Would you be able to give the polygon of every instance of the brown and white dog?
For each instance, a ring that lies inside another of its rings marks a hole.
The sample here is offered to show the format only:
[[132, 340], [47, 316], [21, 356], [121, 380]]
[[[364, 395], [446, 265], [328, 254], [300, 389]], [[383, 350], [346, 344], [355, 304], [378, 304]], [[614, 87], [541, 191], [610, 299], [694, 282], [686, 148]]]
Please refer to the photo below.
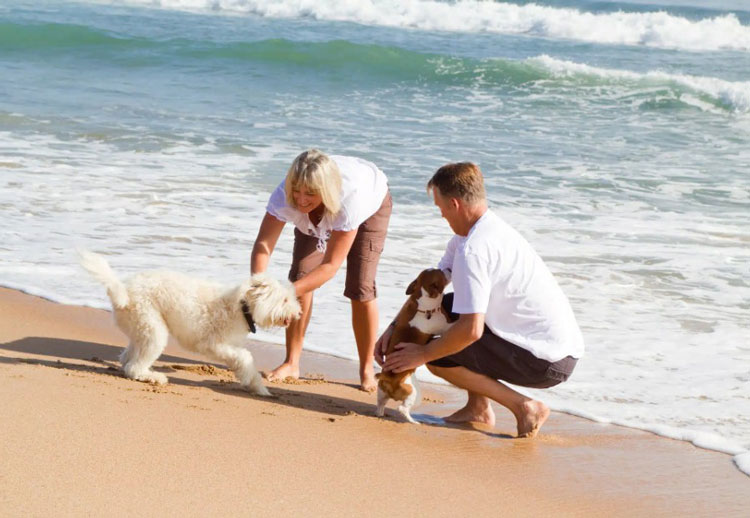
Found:
[[[440, 269], [428, 269], [422, 271], [418, 276], [407, 288], [406, 293], [409, 297], [399, 312], [395, 320], [395, 326], [389, 340], [385, 355], [391, 354], [398, 343], [407, 342], [423, 345], [427, 343], [436, 335], [443, 333], [451, 324], [449, 316], [442, 308], [443, 290], [449, 281]], [[378, 379], [377, 409], [375, 414], [380, 417], [384, 415], [386, 403], [391, 399], [402, 402], [397, 411], [410, 423], [418, 424], [410, 415], [411, 408], [418, 403], [419, 396], [413, 369], [399, 373], [385, 371], [375, 375]]]

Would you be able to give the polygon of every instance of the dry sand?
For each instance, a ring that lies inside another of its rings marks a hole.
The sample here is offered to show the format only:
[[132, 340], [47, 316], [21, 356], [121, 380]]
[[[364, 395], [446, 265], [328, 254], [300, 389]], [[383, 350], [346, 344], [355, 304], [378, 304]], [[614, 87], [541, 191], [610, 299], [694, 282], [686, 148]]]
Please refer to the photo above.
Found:
[[[492, 431], [433, 424], [412, 425], [373, 416], [375, 396], [356, 390], [356, 364], [322, 355], [303, 355], [304, 379], [295, 384], [270, 384], [274, 399], [260, 398], [243, 393], [227, 370], [171, 345], [156, 365], [171, 378], [169, 386], [157, 387], [122, 378], [116, 359], [126, 341], [106, 311], [56, 304], [12, 290], [0, 289], [0, 487], [0, 516], [190, 516], [203, 515], [254, 516], [636, 516], [746, 516], [750, 509], [750, 478], [738, 471], [728, 455], [697, 449], [693, 445], [615, 426], [602, 425], [554, 412], [537, 439], [512, 439], [515, 425], [509, 413], [497, 408], [498, 424]], [[460, 402], [458, 392], [434, 386], [426, 388], [427, 402], [415, 409], [415, 414], [448, 415]], [[251, 348], [261, 369], [271, 369], [283, 356], [282, 346], [253, 342]]]

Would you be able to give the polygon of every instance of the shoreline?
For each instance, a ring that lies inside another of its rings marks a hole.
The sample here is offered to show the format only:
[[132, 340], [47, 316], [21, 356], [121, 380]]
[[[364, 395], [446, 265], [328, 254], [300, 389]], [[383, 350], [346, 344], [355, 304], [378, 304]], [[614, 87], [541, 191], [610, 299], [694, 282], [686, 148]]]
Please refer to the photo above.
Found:
[[[418, 426], [374, 417], [375, 395], [358, 391], [356, 363], [320, 353], [303, 352], [302, 380], [292, 384], [267, 384], [275, 398], [256, 398], [238, 390], [232, 375], [220, 366], [170, 344], [156, 365], [171, 379], [164, 388], [123, 379], [116, 359], [125, 342], [108, 311], [56, 303], [15, 290], [0, 287], [0, 397], [7, 403], [0, 429], [0, 460], [7, 469], [0, 477], [0, 515], [42, 514], [56, 508], [61, 515], [112, 509], [114, 504], [125, 515], [138, 513], [128, 497], [138, 494], [138, 504], [174, 514], [189, 504], [189, 513], [246, 510], [263, 515], [282, 512], [373, 515], [398, 510], [450, 515], [455, 503], [482, 516], [503, 509], [505, 514], [528, 516], [555, 513], [565, 516], [702, 515], [719, 510], [727, 517], [748, 513], [750, 480], [732, 463], [730, 456], [638, 430], [602, 424], [554, 410], [537, 439], [514, 439], [515, 423], [507, 411], [498, 410], [495, 430], [445, 425], [438, 419], [463, 402], [455, 389], [422, 383], [425, 400], [414, 412], [424, 423]], [[253, 341], [250, 347], [261, 370], [272, 368], [284, 355], [283, 346]], [[453, 493], [449, 507], [444, 494]]]
[[[750, 477], [750, 450], [746, 450], [731, 440], [716, 434], [682, 429], [660, 424], [640, 425], [619, 420], [599, 417], [571, 408], [561, 409], [550, 406], [552, 412], [583, 419], [595, 424], [611, 425], [649, 433], [661, 438], [689, 443], [698, 448], [729, 455], [736, 469]], [[352, 386], [357, 387], [356, 379], [350, 374], [357, 371], [358, 365], [355, 359], [341, 356], [313, 346], [306, 345], [303, 355], [311, 357], [315, 365], [337, 368], [337, 378], [346, 379]], [[447, 415], [463, 405], [464, 397], [461, 391], [447, 383], [441, 383], [437, 377], [430, 375], [438, 381], [419, 379], [421, 389], [437, 393], [436, 397], [441, 401], [448, 401], [450, 406], [442, 405], [444, 414]], [[40, 289], [31, 289], [10, 283], [0, 284], [0, 289], [15, 291], [55, 304], [100, 310], [110, 313], [109, 304], [82, 304], [70, 301], [62, 297], [49, 296]], [[262, 329], [260, 335], [249, 336], [248, 342], [254, 345], [254, 352], [258, 347], [267, 354], [273, 347], [283, 347], [283, 336], [264, 335]], [[427, 400], [416, 408], [416, 415], [420, 417], [420, 409], [429, 408], [430, 412], [440, 412], [441, 404], [432, 408]], [[183, 356], [190, 357], [192, 353], [183, 350], [170, 341], [171, 348], [179, 351]], [[540, 395], [529, 393], [522, 387], [514, 387], [534, 399]], [[421, 415], [423, 419], [437, 423], [441, 420], [428, 415]], [[496, 415], [507, 411], [493, 402]], [[283, 353], [274, 360], [276, 366], [283, 361]], [[349, 368], [341, 369], [343, 364], [350, 364]], [[200, 360], [201, 356], [193, 354], [194, 358]], [[279, 341], [272, 341], [275, 337]]]

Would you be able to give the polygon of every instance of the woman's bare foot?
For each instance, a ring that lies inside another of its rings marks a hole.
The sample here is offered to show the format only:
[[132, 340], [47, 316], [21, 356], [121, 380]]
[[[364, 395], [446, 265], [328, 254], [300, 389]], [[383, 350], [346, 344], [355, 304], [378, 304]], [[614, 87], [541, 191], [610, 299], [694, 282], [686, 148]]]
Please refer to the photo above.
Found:
[[481, 405], [468, 404], [464, 407], [450, 415], [443, 418], [444, 421], [452, 423], [463, 423], [472, 422], [485, 424], [491, 427], [495, 427], [495, 414], [488, 402], [487, 406]]
[[365, 392], [370, 393], [374, 392], [377, 388], [377, 381], [374, 375], [374, 370], [372, 367], [364, 372], [360, 372], [360, 381], [361, 379], [360, 390]]
[[517, 426], [518, 438], [531, 438], [535, 437], [549, 416], [550, 410], [544, 403], [534, 400], [526, 401], [522, 406], [522, 413], [516, 416], [517, 420]]
[[299, 367], [290, 363], [285, 362], [271, 372], [266, 374], [266, 379], [270, 382], [282, 382], [288, 378], [297, 379], [299, 378]]

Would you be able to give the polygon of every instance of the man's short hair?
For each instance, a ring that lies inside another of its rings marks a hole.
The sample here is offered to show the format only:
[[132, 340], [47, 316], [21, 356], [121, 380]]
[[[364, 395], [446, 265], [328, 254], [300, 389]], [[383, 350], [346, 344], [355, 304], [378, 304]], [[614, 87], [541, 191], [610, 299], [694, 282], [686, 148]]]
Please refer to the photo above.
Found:
[[476, 164], [469, 162], [461, 162], [447, 164], [439, 168], [427, 184], [427, 191], [437, 188], [443, 197], [454, 198], [460, 199], [466, 203], [471, 205], [486, 199], [482, 173]]

